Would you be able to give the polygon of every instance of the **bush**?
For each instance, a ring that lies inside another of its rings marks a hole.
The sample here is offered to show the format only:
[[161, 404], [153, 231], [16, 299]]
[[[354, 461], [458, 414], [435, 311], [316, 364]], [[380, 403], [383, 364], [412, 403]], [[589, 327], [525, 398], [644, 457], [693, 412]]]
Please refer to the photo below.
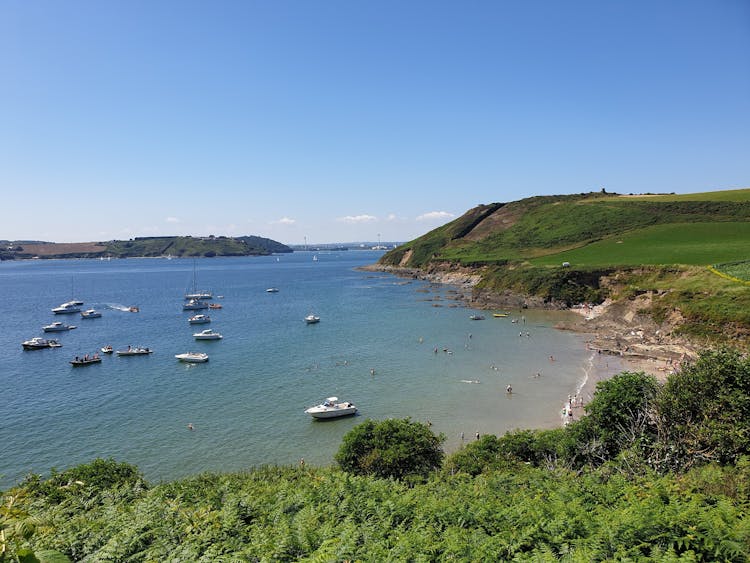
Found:
[[687, 366], [680, 373], [670, 376], [656, 399], [657, 420], [660, 450], [654, 452], [654, 463], [661, 464], [663, 469], [682, 469], [706, 462], [733, 463], [741, 456], [750, 454], [750, 359], [742, 357], [738, 351], [726, 349], [704, 352], [695, 363]]
[[393, 478], [401, 480], [410, 477], [425, 477], [432, 471], [440, 467], [444, 456], [441, 446], [445, 438], [442, 434], [437, 436], [431, 432], [427, 425], [406, 419], [390, 419], [378, 422], [369, 420], [357, 426], [345, 435], [341, 446], [335, 457], [336, 461], [344, 471], [359, 475], [370, 475], [382, 478]]

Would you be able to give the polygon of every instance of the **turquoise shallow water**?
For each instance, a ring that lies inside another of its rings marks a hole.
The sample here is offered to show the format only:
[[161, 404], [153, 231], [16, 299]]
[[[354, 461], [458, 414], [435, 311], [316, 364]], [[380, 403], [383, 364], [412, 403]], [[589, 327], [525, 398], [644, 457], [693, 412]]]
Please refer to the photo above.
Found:
[[[211, 325], [189, 327], [181, 298], [193, 279], [194, 260], [182, 259], [35, 261], [0, 263], [0, 287], [5, 298], [5, 330], [0, 333], [0, 487], [8, 487], [29, 472], [44, 473], [105, 456], [137, 464], [149, 480], [166, 480], [201, 471], [230, 471], [266, 464], [296, 463], [303, 456], [308, 463], [330, 464], [345, 432], [367, 418], [405, 417], [433, 423], [433, 430], [446, 434], [446, 450], [454, 450], [476, 434], [559, 424], [564, 398], [576, 391], [589, 372], [603, 368], [585, 348], [584, 336], [552, 329], [559, 315], [524, 310], [526, 323], [511, 324], [510, 318], [471, 321], [470, 311], [448, 300], [447, 288], [354, 269], [375, 262], [380, 254], [369, 250], [319, 254], [316, 262], [310, 253], [254, 258], [215, 258], [196, 261], [198, 285], [222, 296], [223, 309], [210, 311]], [[302, 411], [332, 394], [359, 406], [359, 416], [327, 422], [313, 421]], [[149, 357], [104, 357], [102, 364], [74, 369], [67, 362], [76, 355], [92, 353], [107, 343], [120, 350], [128, 345], [145, 345], [156, 351]], [[20, 342], [42, 334], [41, 326], [61, 319], [79, 328], [59, 335], [63, 348], [23, 352]], [[101, 319], [59, 318], [49, 310], [74, 296], [103, 312]], [[209, 363], [189, 366], [176, 361], [173, 354], [194, 350], [209, 353]], [[225, 335], [221, 342], [195, 342], [191, 334], [209, 326]], [[312, 311], [322, 318], [318, 325], [306, 325], [302, 319]], [[130, 305], [140, 306], [139, 314], [119, 310]], [[268, 287], [279, 287], [279, 293], [266, 293]], [[504, 391], [509, 383], [515, 392], [509, 396]]]

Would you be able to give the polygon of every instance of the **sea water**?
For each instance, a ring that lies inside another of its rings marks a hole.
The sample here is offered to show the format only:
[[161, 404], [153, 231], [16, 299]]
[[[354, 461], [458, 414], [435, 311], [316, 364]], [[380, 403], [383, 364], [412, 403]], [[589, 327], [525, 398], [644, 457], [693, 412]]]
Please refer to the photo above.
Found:
[[[433, 431], [446, 435], [445, 449], [452, 452], [478, 433], [500, 433], [517, 428], [553, 427], [561, 423], [561, 409], [567, 396], [576, 393], [591, 370], [602, 369], [585, 346], [585, 336], [553, 329], [560, 313], [511, 310], [509, 317], [470, 320], [471, 310], [450, 299], [447, 287], [356, 269], [375, 262], [382, 252], [342, 251], [333, 253], [301, 252], [276, 256], [199, 259], [41, 260], [0, 263], [4, 327], [0, 334], [0, 489], [16, 483], [29, 473], [45, 473], [106, 456], [138, 465], [149, 481], [167, 480], [204, 471], [234, 471], [267, 464], [313, 463], [330, 465], [345, 433], [363, 420], [402, 417], [430, 423]], [[199, 289], [211, 289], [222, 309], [202, 311], [213, 319], [210, 325], [188, 325], [190, 313], [182, 310], [183, 296], [192, 285], [194, 272]], [[303, 412], [331, 395], [358, 405], [358, 416], [316, 422]], [[101, 364], [74, 368], [68, 362], [76, 356], [95, 353], [106, 344], [122, 350], [129, 345], [151, 347], [153, 355], [132, 357], [104, 356]], [[60, 340], [62, 348], [23, 351], [20, 342], [42, 334], [41, 326], [57, 320], [78, 326], [72, 331], [45, 335]], [[50, 309], [74, 298], [102, 312], [101, 319], [83, 319], [78, 315], [53, 315]], [[189, 351], [207, 352], [211, 359], [205, 364], [180, 364], [173, 355]], [[195, 341], [191, 334], [210, 327], [224, 335], [221, 341]], [[312, 312], [322, 320], [310, 326], [302, 319]]]

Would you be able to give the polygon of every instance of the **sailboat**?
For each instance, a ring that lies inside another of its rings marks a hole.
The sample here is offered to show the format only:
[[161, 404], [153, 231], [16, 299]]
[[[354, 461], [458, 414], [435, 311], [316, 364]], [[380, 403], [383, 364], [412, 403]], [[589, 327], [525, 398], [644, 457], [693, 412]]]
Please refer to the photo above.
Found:
[[212, 299], [212, 293], [208, 291], [201, 291], [197, 289], [196, 280], [196, 264], [194, 260], [194, 265], [192, 283], [191, 289], [184, 296], [186, 300], [196, 300], [198, 301], [203, 300]]

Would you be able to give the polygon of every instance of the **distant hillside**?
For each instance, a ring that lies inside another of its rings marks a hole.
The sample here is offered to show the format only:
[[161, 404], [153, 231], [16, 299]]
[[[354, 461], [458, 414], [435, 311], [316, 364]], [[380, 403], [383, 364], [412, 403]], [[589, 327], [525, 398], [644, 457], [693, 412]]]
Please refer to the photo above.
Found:
[[[421, 268], [433, 263], [446, 261], [466, 265], [525, 263], [552, 265], [568, 262], [581, 266], [613, 266], [651, 264], [708, 264], [749, 258], [750, 189], [675, 196], [625, 196], [597, 193], [575, 195], [534, 197], [510, 203], [496, 203], [478, 206], [457, 219], [384, 255], [381, 264]], [[610, 246], [624, 243], [623, 238], [633, 242], [630, 248]], [[655, 254], [652, 247], [656, 241], [664, 252]], [[592, 252], [591, 245], [599, 245], [600, 251]]]
[[600, 303], [606, 299], [626, 299], [645, 293], [654, 296], [648, 305], [651, 316], [660, 321], [670, 316], [670, 311], [678, 311], [683, 317], [677, 330], [709, 337], [726, 333], [747, 335], [750, 327], [750, 188], [697, 194], [624, 196], [606, 192], [534, 197], [512, 202], [476, 206], [457, 219], [385, 254], [379, 262], [381, 267], [410, 269], [434, 275], [459, 272], [481, 278], [472, 293], [478, 305], [483, 295], [498, 307], [502, 302], [488, 298], [489, 294], [523, 295], [551, 306], [569, 306], [579, 303]]
[[199, 257], [266, 255], [274, 253], [292, 253], [292, 249], [274, 240], [255, 236], [231, 237], [195, 237], [137, 237], [133, 239], [86, 243], [66, 243], [14, 241], [1, 241], [0, 260], [39, 258], [94, 258], [107, 256], [115, 258], [173, 256], [178, 257]]

